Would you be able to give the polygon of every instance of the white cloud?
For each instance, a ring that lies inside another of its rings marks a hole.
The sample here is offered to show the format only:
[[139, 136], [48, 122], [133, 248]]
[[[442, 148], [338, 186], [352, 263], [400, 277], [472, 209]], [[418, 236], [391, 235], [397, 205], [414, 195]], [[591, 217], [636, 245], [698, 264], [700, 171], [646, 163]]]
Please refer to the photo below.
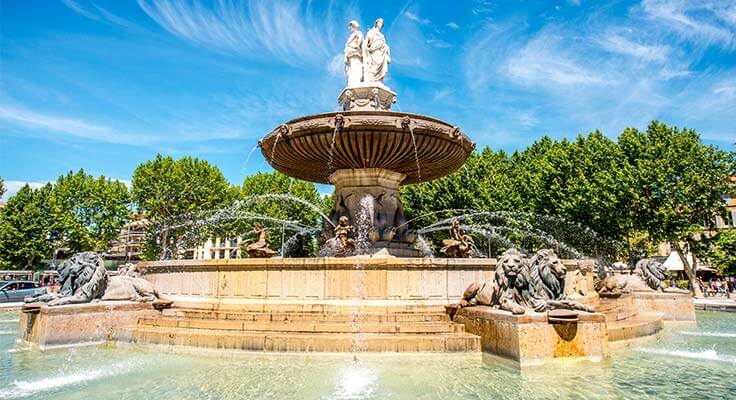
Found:
[[73, 0], [62, 0], [62, 3], [67, 7], [77, 13], [89, 19], [98, 20], [98, 17], [94, 14], [85, 9]]
[[431, 38], [426, 40], [426, 43], [436, 48], [448, 48], [452, 47], [452, 44], [440, 39]]
[[644, 44], [630, 40], [616, 33], [609, 32], [600, 39], [601, 46], [606, 50], [610, 52], [626, 55], [648, 62], [658, 62], [662, 63], [666, 61], [671, 51], [671, 47], [667, 45], [650, 45]]
[[431, 20], [427, 18], [422, 18], [418, 15], [412, 12], [407, 10], [403, 14], [405, 17], [411, 20], [420, 24], [425, 25], [431, 23]]
[[0, 198], [2, 201], [6, 201], [20, 190], [24, 186], [27, 184], [34, 189], [40, 188], [48, 182], [28, 181], [30, 182], [15, 180], [7, 180], [3, 182], [7, 192]]
[[531, 40], [521, 49], [508, 60], [507, 71], [510, 78], [519, 83], [529, 85], [537, 85], [552, 88], [560, 86], [583, 85], [597, 85], [610, 83], [611, 77], [604, 76], [600, 69], [587, 66], [586, 61], [580, 58], [572, 49], [564, 38], [554, 33], [542, 32]]
[[96, 11], [96, 13], [81, 6], [80, 4], [73, 0], [62, 0], [62, 3], [67, 7], [78, 14], [92, 20], [106, 22], [125, 27], [126, 28], [137, 28], [134, 24], [127, 20], [114, 14], [107, 10], [93, 3], [92, 6]]
[[90, 123], [77, 119], [40, 113], [21, 107], [5, 105], [0, 105], [0, 121], [5, 121], [13, 125], [40, 129], [47, 131], [65, 134], [65, 135], [85, 139], [110, 143], [125, 144], [144, 145], [149, 142], [149, 138], [145, 135], [131, 135], [118, 132], [109, 127]]
[[306, 63], [320, 64], [329, 58], [334, 49], [339, 48], [332, 26], [343, 26], [348, 17], [329, 9], [325, 15], [314, 15], [309, 3], [278, 1], [219, 2], [211, 9], [196, 0], [192, 3], [169, 0], [138, 0], [139, 7], [157, 23], [171, 33], [199, 45], [252, 58], [263, 59], [268, 55], [272, 56], [282, 63], [298, 66]]
[[341, 53], [339, 53], [332, 57], [330, 61], [327, 65], [327, 70], [331, 77], [337, 78], [344, 76], [345, 67], [344, 60], [344, 55]]
[[[711, 1], [707, 0], [693, 1], [669, 0], [643, 0], [641, 4], [644, 16], [657, 24], [657, 28], [666, 31], [670, 31], [685, 39], [700, 42], [705, 45], [720, 44], [730, 49], [736, 45], [736, 35], [732, 28], [736, 19], [736, 6], [733, 2], [721, 0]], [[718, 21], [724, 21], [732, 27], [725, 26]]]
[[456, 30], [460, 29], [460, 26], [456, 23], [451, 21], [445, 25], [451, 29]]

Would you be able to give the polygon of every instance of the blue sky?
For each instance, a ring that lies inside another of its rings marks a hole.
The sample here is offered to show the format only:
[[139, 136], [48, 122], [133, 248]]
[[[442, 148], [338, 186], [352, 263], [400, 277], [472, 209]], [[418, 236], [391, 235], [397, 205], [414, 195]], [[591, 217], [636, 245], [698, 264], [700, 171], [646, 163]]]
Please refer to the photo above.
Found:
[[251, 152], [260, 137], [285, 120], [312, 113], [337, 110], [336, 97], [344, 85], [341, 62], [348, 21], [356, 18], [364, 28], [381, 15], [386, 21], [385, 33], [393, 55], [387, 84], [399, 94], [396, 109], [431, 115], [461, 127], [479, 146], [520, 150], [541, 136], [572, 137], [598, 128], [613, 138], [628, 126], [643, 128], [652, 118], [697, 129], [706, 142], [731, 150], [736, 139], [736, 1], [565, 1], [355, 1], [219, 1], [1, 0], [0, 5], [0, 173], [13, 193], [22, 182], [43, 183], [76, 168], [128, 181], [136, 165], [159, 154], [202, 157], [219, 166], [231, 182], [240, 183], [250, 173], [271, 170], [258, 151]]

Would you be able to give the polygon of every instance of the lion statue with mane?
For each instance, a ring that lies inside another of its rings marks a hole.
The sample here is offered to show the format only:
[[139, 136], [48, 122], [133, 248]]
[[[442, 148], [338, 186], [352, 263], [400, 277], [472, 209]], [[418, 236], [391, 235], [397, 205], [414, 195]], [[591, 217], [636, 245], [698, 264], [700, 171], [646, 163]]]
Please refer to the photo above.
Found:
[[593, 312], [590, 308], [583, 304], [574, 302], [564, 297], [564, 289], [566, 269], [552, 250], [547, 249], [537, 252], [530, 261], [520, 250], [510, 248], [500, 256], [493, 280], [472, 282], [465, 291], [459, 306], [464, 307], [479, 305], [492, 306], [516, 314], [523, 314], [527, 309], [539, 312], [560, 308], [579, 310]]
[[648, 258], [644, 258], [637, 262], [631, 274], [615, 274], [611, 269], [602, 269], [603, 276], [598, 284], [596, 289], [601, 297], [617, 297], [627, 293], [638, 292], [652, 292], [657, 291], [678, 292], [687, 293], [687, 291], [678, 289], [666, 288], [663, 281], [666, 277], [667, 271], [667, 267], [654, 259]]
[[74, 255], [68, 260], [61, 264], [58, 270], [61, 287], [57, 293], [52, 293], [35, 296], [29, 296], [24, 299], [25, 303], [46, 303], [50, 306], [57, 306], [69, 304], [87, 303], [95, 301], [126, 301], [153, 302], [156, 308], [164, 308], [171, 305], [171, 300], [162, 299], [152, 283], [140, 277], [140, 273], [132, 263], [121, 269], [119, 275], [109, 277], [102, 258], [97, 252], [82, 252]]

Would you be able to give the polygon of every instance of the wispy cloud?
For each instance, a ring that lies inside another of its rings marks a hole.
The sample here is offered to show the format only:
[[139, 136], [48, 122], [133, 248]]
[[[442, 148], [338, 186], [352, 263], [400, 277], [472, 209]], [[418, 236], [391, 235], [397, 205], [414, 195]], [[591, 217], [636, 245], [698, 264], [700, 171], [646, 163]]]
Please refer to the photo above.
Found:
[[97, 21], [101, 21], [121, 26], [127, 28], [132, 28], [139, 29], [135, 24], [123, 18], [116, 15], [104, 8], [93, 3], [91, 5], [92, 10], [86, 8], [73, 0], [62, 0], [62, 3], [67, 7], [78, 14], [86, 18]]
[[46, 114], [33, 111], [26, 108], [8, 105], [0, 105], [0, 121], [4, 121], [13, 125], [40, 129], [46, 132], [50, 132], [78, 138], [109, 143], [143, 145], [149, 143], [149, 138], [145, 135], [133, 135], [117, 132], [110, 127], [89, 123], [85, 121], [66, 117]]
[[76, 1], [72, 0], [61, 0], [64, 5], [78, 14], [90, 19], [94, 20], [98, 20], [98, 16], [91, 12], [90, 12], [77, 3]]
[[460, 25], [457, 24], [457, 23], [450, 21], [452, 22], [447, 23], [446, 26], [451, 29], [456, 30], [460, 29]]
[[408, 11], [404, 11], [403, 15], [407, 18], [413, 21], [421, 24], [424, 25], [431, 23], [431, 20], [427, 18], [422, 18], [417, 14], [413, 12], [406, 10]]
[[454, 47], [449, 43], [443, 40], [434, 38], [426, 39], [426, 43], [436, 48], [447, 48]]
[[606, 84], [612, 79], [602, 74], [600, 69], [585, 65], [591, 60], [586, 60], [578, 56], [566, 43], [563, 37], [555, 33], [544, 31], [532, 39], [509, 60], [507, 66], [508, 76], [520, 84], [538, 85], [544, 87], [552, 87], [578, 85]]
[[600, 38], [600, 43], [602, 48], [610, 52], [629, 56], [647, 62], [665, 62], [671, 51], [671, 47], [667, 45], [652, 45], [636, 42], [613, 32], [608, 32]]
[[191, 3], [171, 0], [138, 0], [139, 7], [151, 18], [169, 32], [193, 43], [221, 51], [234, 52], [242, 56], [263, 60], [274, 58], [283, 63], [297, 66], [306, 64], [323, 64], [339, 46], [335, 33], [334, 26], [344, 26], [350, 6], [340, 10], [328, 9], [326, 13], [316, 15], [309, 3], [291, 2], [277, 0], [265, 2], [261, 1], [234, 2], [228, 1], [219, 1], [212, 9], [195, 0]]
[[17, 193], [21, 188], [27, 184], [32, 188], [35, 189], [39, 188], [45, 185], [47, 182], [28, 181], [12, 180], [7, 180], [3, 182], [7, 191], [0, 199], [3, 201], [7, 201], [11, 197]]
[[657, 24], [659, 29], [674, 32], [684, 39], [699, 41], [706, 45], [719, 44], [729, 48], [736, 46], [736, 35], [733, 29], [736, 24], [736, 4], [730, 1], [717, 0], [713, 1], [708, 0], [694, 1], [668, 0], [643, 0], [641, 6], [644, 16]]

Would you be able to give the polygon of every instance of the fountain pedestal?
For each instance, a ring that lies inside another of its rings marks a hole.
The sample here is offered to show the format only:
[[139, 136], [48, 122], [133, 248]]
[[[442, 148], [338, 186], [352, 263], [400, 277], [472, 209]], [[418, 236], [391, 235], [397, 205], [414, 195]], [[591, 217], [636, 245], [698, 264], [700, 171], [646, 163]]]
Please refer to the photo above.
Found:
[[[419, 252], [411, 246], [415, 239], [414, 234], [408, 230], [400, 199], [399, 188], [402, 181], [406, 178], [405, 174], [381, 168], [366, 168], [364, 169], [340, 169], [331, 174], [329, 178], [330, 183], [335, 184], [335, 203], [330, 218], [335, 224], [341, 216], [347, 216], [355, 228], [358, 251], [364, 253], [373, 253], [382, 248], [386, 248], [391, 255], [404, 257], [419, 256]], [[328, 235], [332, 232], [324, 232]]]

